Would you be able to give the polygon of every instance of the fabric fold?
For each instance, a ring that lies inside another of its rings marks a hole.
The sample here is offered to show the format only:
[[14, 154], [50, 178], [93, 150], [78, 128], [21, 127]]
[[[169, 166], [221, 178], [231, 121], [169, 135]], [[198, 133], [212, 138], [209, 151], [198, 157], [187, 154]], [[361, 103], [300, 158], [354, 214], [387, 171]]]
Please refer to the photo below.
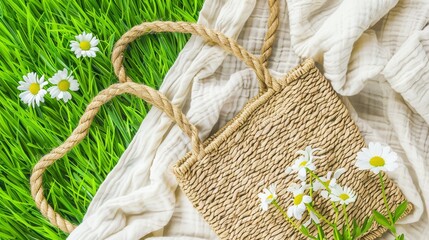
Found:
[[[400, 156], [401, 162], [399, 170], [389, 175], [414, 205], [414, 212], [398, 223], [398, 231], [405, 234], [407, 239], [424, 239], [429, 233], [429, 204], [429, 161], [429, 84], [428, 57], [429, 51], [428, 28], [424, 28], [429, 22], [429, 0], [341, 1], [310, 1], [282, 0], [280, 4], [280, 25], [269, 66], [274, 75], [279, 77], [306, 57], [313, 57], [336, 91], [343, 96], [344, 101], [366, 140], [387, 143]], [[118, 163], [100, 187], [89, 208], [81, 225], [70, 235], [68, 239], [217, 239], [216, 235], [193, 207], [180, 189], [171, 170], [171, 165], [189, 151], [189, 139], [158, 109], [152, 108], [144, 120], [139, 130]], [[165, 78], [160, 90], [177, 105], [182, 107], [187, 116], [200, 130], [200, 137], [204, 139], [215, 132], [239, 112], [246, 102], [258, 92], [258, 84], [254, 73], [241, 62], [218, 47], [205, 44], [200, 38], [192, 36]], [[239, 1], [232, 0], [206, 0], [200, 14], [199, 23], [218, 30], [233, 38], [252, 53], [259, 54], [264, 37], [268, 16], [268, 5], [266, 0]], [[382, 239], [393, 239], [392, 235], [386, 234]]]
[[334, 1], [288, 0], [288, 10], [290, 17], [291, 40], [295, 51], [300, 57], [310, 57], [319, 62], [323, 62], [324, 75], [330, 80], [335, 90], [339, 93], [346, 96], [357, 94], [363, 87], [365, 77], [371, 77], [381, 72], [384, 61], [380, 59], [383, 55], [380, 50], [374, 33], [371, 31], [367, 32], [363, 35], [364, 31], [376, 24], [387, 12], [397, 4], [398, 0], [378, 1], [365, 0], [363, 1]]
[[[176, 161], [187, 152], [189, 140], [160, 110], [153, 108], [147, 115], [133, 140], [115, 167], [106, 178], [90, 205], [83, 221], [70, 235], [68, 239], [137, 239], [142, 238], [165, 227], [172, 217], [176, 200], [175, 195], [177, 183], [171, 170], [171, 163]], [[210, 75], [220, 65], [227, 54], [217, 46], [207, 46], [200, 37], [193, 36], [189, 41], [171, 69], [165, 78], [160, 90], [176, 105], [184, 107], [191, 97], [192, 82], [202, 76]], [[220, 31], [233, 38], [237, 37], [248, 16], [252, 13], [255, 1], [238, 2], [234, 1], [213, 1], [204, 5], [198, 22]], [[197, 122], [203, 140], [209, 134], [216, 119], [209, 122], [201, 122], [202, 116], [211, 116], [209, 112], [200, 105], [195, 107], [187, 114], [191, 122]], [[236, 9], [233, 15], [229, 11], [232, 6]], [[203, 103], [208, 99], [201, 99]]]
[[383, 71], [384, 75], [395, 91], [401, 94], [404, 99], [418, 112], [429, 125], [429, 86], [425, 81], [421, 81], [421, 79], [429, 79], [429, 26], [423, 30], [413, 33], [403, 44], [387, 64]]

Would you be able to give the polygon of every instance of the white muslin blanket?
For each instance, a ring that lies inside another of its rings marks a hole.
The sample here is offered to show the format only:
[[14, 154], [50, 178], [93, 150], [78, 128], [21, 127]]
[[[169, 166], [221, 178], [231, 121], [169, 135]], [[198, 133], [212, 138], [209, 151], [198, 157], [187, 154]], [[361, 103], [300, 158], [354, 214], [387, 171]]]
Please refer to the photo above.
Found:
[[[378, 141], [389, 145], [400, 155], [401, 167], [390, 175], [414, 206], [414, 211], [397, 225], [399, 232], [405, 233], [407, 239], [428, 239], [429, 233], [429, 28], [429, 0], [410, 0], [281, 0], [280, 24], [269, 68], [275, 76], [283, 75], [303, 58], [310, 57], [315, 59], [319, 67], [343, 99], [367, 141]], [[152, 108], [144, 120], [138, 132], [117, 164], [100, 187], [89, 207], [82, 223], [68, 238], [75, 239], [217, 239], [216, 235], [193, 207], [180, 189], [170, 167], [189, 150], [190, 140], [158, 109]], [[160, 90], [185, 112], [190, 121], [199, 128], [201, 139], [206, 139], [240, 111], [247, 101], [259, 91], [255, 74], [242, 63], [216, 46], [205, 44], [199, 37], [193, 36], [186, 45], [164, 80]], [[268, 0], [205, 0], [198, 22], [238, 40], [241, 45], [256, 55], [260, 53], [268, 19]], [[392, 239], [386, 233], [382, 239]]]

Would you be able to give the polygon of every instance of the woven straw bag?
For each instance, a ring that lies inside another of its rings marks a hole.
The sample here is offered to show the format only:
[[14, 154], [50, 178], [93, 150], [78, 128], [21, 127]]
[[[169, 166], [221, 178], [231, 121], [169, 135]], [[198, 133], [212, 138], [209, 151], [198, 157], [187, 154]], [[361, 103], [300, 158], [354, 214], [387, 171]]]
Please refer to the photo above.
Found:
[[[74, 231], [75, 226], [60, 216], [48, 203], [43, 194], [42, 177], [46, 169], [69, 151], [85, 137], [92, 121], [101, 106], [116, 96], [125, 93], [131, 94], [141, 98], [165, 112], [191, 139], [193, 149], [174, 165], [174, 172], [181, 188], [196, 208], [221, 239], [304, 239], [302, 235], [283, 219], [282, 215], [272, 208], [267, 213], [261, 213], [257, 194], [270, 183], [277, 183], [280, 204], [289, 204], [290, 193], [285, 190], [295, 180], [294, 176], [285, 174], [285, 167], [291, 166], [296, 157], [295, 152], [309, 145], [322, 149], [317, 155], [323, 156], [315, 161], [318, 167], [316, 172], [320, 175], [341, 167], [348, 169], [339, 182], [355, 189], [359, 199], [347, 208], [350, 217], [361, 221], [375, 210], [385, 214], [382, 195], [377, 176], [367, 171], [358, 171], [354, 166], [356, 154], [366, 144], [345, 107], [329, 83], [319, 71], [312, 60], [306, 60], [280, 79], [273, 78], [266, 66], [267, 60], [271, 52], [278, 21], [278, 1], [272, 0], [270, 4], [271, 13], [261, 57], [254, 56], [234, 41], [220, 33], [197, 24], [181, 22], [158, 22], [144, 23], [133, 28], [123, 35], [114, 48], [112, 58], [115, 72], [121, 83], [114, 84], [99, 93], [88, 106], [77, 127], [66, 141], [41, 159], [34, 167], [30, 182], [32, 195], [38, 208], [54, 225], [66, 232]], [[135, 83], [126, 75], [123, 63], [123, 54], [128, 44], [147, 32], [172, 32], [191, 33], [202, 37], [211, 44], [216, 44], [243, 61], [254, 70], [260, 82], [260, 94], [249, 101], [243, 109], [218, 132], [203, 142], [199, 139], [197, 127], [191, 124], [181, 110], [173, 105], [163, 94], [144, 85]], [[397, 186], [383, 174], [390, 206], [395, 207], [405, 199]], [[315, 197], [315, 206], [327, 219], [333, 219], [335, 214], [329, 202]], [[380, 236], [386, 229], [374, 224], [369, 233], [362, 239], [374, 239]], [[328, 240], [332, 237], [333, 231], [323, 224]], [[412, 210], [412, 206], [408, 205], [406, 215]], [[344, 223], [340, 214], [340, 226]]]

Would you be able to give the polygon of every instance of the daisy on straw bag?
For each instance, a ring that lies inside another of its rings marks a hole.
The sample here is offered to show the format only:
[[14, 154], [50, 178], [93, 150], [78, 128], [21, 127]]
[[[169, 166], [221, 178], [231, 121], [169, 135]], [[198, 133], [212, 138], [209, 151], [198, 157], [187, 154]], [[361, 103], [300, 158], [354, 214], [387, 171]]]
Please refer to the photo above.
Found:
[[[370, 171], [374, 174], [378, 174], [383, 202], [383, 213], [369, 205], [372, 212], [363, 219], [350, 218], [348, 212], [358, 199], [358, 195], [349, 185], [350, 181], [341, 177], [347, 175], [347, 169], [343, 168], [337, 169], [332, 177], [332, 171], [328, 171], [326, 177], [320, 177], [316, 172], [318, 165], [324, 163], [323, 156], [316, 156], [314, 152], [321, 151], [308, 146], [303, 150], [297, 151], [298, 157], [291, 167], [286, 168], [285, 175], [296, 175], [295, 180], [299, 180], [300, 184], [292, 182], [286, 190], [293, 194], [288, 201], [279, 197], [275, 183], [271, 184], [269, 189], [265, 188], [262, 193], [258, 194], [261, 210], [266, 212], [272, 204], [290, 225], [308, 239], [319, 240], [326, 240], [326, 233], [332, 234], [333, 240], [350, 240], [359, 239], [370, 235], [377, 223], [389, 230], [397, 240], [405, 240], [405, 235], [397, 232], [395, 223], [409, 213], [412, 207], [406, 200], [399, 202], [393, 201], [397, 206], [393, 208], [388, 204], [393, 202], [387, 194], [383, 171], [393, 171], [398, 167], [397, 156], [388, 146], [382, 147], [380, 143], [369, 143], [369, 148], [362, 148], [357, 154], [355, 166], [358, 170]], [[335, 217], [324, 215], [332, 213], [322, 213], [324, 203], [330, 203]], [[303, 218], [308, 218], [304, 223]], [[288, 206], [286, 212], [284, 206]], [[310, 226], [311, 222], [315, 224]]]

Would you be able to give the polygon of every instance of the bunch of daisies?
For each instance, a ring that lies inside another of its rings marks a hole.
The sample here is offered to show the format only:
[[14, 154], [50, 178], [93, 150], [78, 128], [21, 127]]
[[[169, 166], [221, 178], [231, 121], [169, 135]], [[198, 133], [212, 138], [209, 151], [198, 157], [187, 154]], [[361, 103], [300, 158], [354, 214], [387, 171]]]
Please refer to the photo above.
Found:
[[[374, 210], [374, 215], [365, 220], [362, 226], [357, 226], [356, 223], [348, 218], [346, 206], [357, 201], [358, 195], [349, 187], [340, 185], [338, 179], [346, 172], [346, 168], [340, 168], [334, 171], [327, 172], [326, 176], [319, 176], [315, 173], [316, 167], [314, 160], [320, 158], [313, 154], [320, 149], [314, 149], [308, 145], [304, 150], [300, 150], [296, 153], [300, 156], [295, 160], [294, 164], [286, 169], [286, 174], [295, 174], [300, 183], [293, 183], [286, 189], [291, 195], [289, 207], [285, 211], [280, 205], [276, 191], [276, 185], [272, 184], [267, 188], [263, 189], [263, 192], [258, 194], [262, 211], [267, 211], [271, 204], [280, 211], [288, 222], [304, 235], [310, 239], [325, 239], [322, 227], [320, 225], [321, 221], [332, 227], [335, 234], [334, 239], [338, 240], [347, 239], [356, 239], [364, 235], [371, 227], [374, 220], [383, 226], [389, 229], [394, 234], [396, 239], [403, 239], [405, 236], [396, 234], [395, 222], [399, 219], [404, 212], [407, 206], [406, 201], [398, 206], [399, 210], [391, 211], [386, 200], [387, 217]], [[399, 167], [397, 162], [398, 156], [387, 146], [383, 146], [379, 143], [369, 143], [368, 148], [362, 148], [357, 155], [355, 165], [359, 170], [368, 170], [379, 175], [384, 200], [386, 198], [384, 183], [381, 172], [392, 171]], [[331, 202], [335, 213], [335, 220], [330, 220], [325, 217], [317, 210], [313, 204], [315, 193], [319, 191], [321, 197]], [[318, 231], [318, 236], [312, 236], [307, 228], [311, 223], [315, 224]], [[339, 224], [338, 219], [340, 210], [342, 210], [345, 224], [341, 230], [338, 226]], [[294, 221], [301, 221], [305, 212], [308, 220], [300, 226]]]
[[[43, 74], [40, 78], [35, 72], [31, 72], [23, 76], [23, 81], [19, 81], [18, 90], [24, 91], [19, 96], [24, 103], [31, 107], [40, 106], [40, 103], [44, 101], [45, 96], [49, 91], [50, 97], [67, 102], [72, 98], [70, 91], [79, 91], [79, 83], [65, 67], [64, 69], [58, 71], [50, 78], [46, 82]], [[75, 37], [77, 41], [71, 41], [70, 47], [75, 54], [77, 58], [84, 57], [95, 57], [100, 48], [97, 47], [99, 40], [91, 33], [86, 33], [84, 32]], [[50, 82], [51, 86], [46, 91], [45, 88]]]

